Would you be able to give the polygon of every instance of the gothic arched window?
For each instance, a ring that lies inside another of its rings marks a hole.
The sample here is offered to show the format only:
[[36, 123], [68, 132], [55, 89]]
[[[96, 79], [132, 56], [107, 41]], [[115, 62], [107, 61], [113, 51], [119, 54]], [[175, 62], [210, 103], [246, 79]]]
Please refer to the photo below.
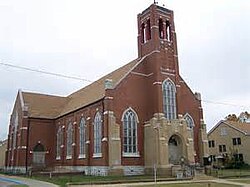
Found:
[[73, 132], [72, 123], [70, 122], [67, 129], [67, 154], [66, 159], [71, 159], [72, 157], [72, 150], [73, 136]]
[[102, 121], [100, 112], [97, 112], [94, 119], [94, 156], [100, 156], [101, 154], [101, 146], [102, 130]]
[[84, 118], [81, 118], [79, 129], [79, 158], [83, 158], [85, 154], [85, 147], [86, 135], [85, 136], [86, 132], [85, 134], [86, 129], [85, 131], [86, 122]]
[[174, 83], [170, 80], [168, 79], [163, 82], [163, 111], [165, 115], [165, 117], [169, 120], [176, 119], [176, 89]]
[[188, 129], [191, 131], [191, 137], [194, 138], [194, 125], [195, 127], [193, 119], [189, 114], [186, 114], [184, 117], [185, 121], [186, 119]]
[[122, 118], [123, 124], [123, 154], [124, 156], [129, 155], [133, 155], [138, 154], [138, 145], [137, 128], [138, 118], [136, 113], [131, 109], [129, 109], [125, 111]]
[[61, 157], [61, 147], [63, 143], [63, 134], [62, 129], [63, 128], [59, 127], [57, 133], [56, 137], [57, 137], [56, 152], [56, 159], [60, 159]]

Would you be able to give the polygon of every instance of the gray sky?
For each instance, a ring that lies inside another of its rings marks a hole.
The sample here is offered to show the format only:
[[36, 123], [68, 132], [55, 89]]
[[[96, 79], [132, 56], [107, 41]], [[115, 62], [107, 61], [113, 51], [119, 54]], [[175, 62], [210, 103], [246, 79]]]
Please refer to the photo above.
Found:
[[[154, 0], [110, 0], [106, 1], [100, 0], [90, 1], [76, 0], [72, 1], [66, 0], [0, 0], [0, 62], [7, 63], [73, 76], [77, 76], [94, 81], [98, 78], [136, 58], [137, 54], [137, 14], [149, 6]], [[159, 5], [165, 4], [167, 8], [174, 10], [175, 16], [175, 24], [177, 35], [180, 71], [182, 76], [194, 92], [201, 92], [203, 100], [217, 102], [217, 104], [213, 103], [203, 102], [204, 117], [209, 129], [228, 114], [233, 113], [238, 114], [242, 111], [250, 110], [250, 23], [250, 1], [239, 0], [159, 0]], [[89, 83], [87, 82], [79, 81], [25, 71], [0, 65], [0, 140], [7, 137], [9, 119], [18, 89], [57, 95], [67, 95]], [[223, 105], [218, 103], [230, 103], [235, 105]]]

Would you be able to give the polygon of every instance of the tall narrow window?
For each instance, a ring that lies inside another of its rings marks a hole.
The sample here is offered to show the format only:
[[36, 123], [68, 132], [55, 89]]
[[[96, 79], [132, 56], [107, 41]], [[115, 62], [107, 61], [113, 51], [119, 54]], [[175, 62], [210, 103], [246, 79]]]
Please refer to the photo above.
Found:
[[84, 118], [81, 118], [79, 129], [79, 158], [84, 158], [85, 156], [85, 142], [86, 138], [85, 131], [86, 122]]
[[122, 117], [123, 123], [123, 155], [126, 156], [134, 155], [138, 155], [138, 152], [137, 128], [138, 119], [136, 114], [132, 109], [128, 109], [123, 115], [123, 119]]
[[151, 28], [150, 19], [147, 20], [146, 29], [146, 39], [147, 41], [151, 39]]
[[191, 131], [191, 137], [194, 138], [194, 125], [195, 127], [193, 119], [189, 114], [186, 114], [184, 117], [185, 121], [186, 119], [188, 129]]
[[175, 86], [173, 82], [169, 80], [165, 80], [163, 83], [163, 109], [165, 116], [168, 120], [176, 119], [176, 90]]
[[141, 28], [141, 43], [145, 43], [146, 38], [145, 35], [145, 25], [146, 24], [142, 23]]
[[95, 157], [101, 156], [101, 146], [102, 130], [102, 123], [101, 114], [98, 112], [97, 112], [94, 119], [94, 156], [97, 156]]
[[56, 137], [57, 137], [56, 152], [56, 159], [61, 159], [61, 147], [63, 143], [63, 134], [62, 129], [63, 128], [59, 127], [57, 133]]
[[166, 21], [166, 37], [167, 41], [171, 41], [171, 29], [169, 21]]
[[162, 40], [164, 37], [164, 33], [163, 24], [163, 20], [161, 19], [159, 19], [159, 36]]
[[72, 123], [70, 122], [67, 129], [67, 154], [66, 159], [71, 159], [72, 157], [72, 150], [73, 136], [73, 132]]

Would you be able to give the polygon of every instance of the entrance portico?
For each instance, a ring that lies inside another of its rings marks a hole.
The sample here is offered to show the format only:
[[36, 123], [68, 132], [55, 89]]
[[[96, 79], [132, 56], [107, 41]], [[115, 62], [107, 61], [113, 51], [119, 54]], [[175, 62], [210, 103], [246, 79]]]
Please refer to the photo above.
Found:
[[144, 135], [145, 149], [145, 173], [152, 173], [154, 165], [157, 166], [158, 174], [163, 175], [171, 175], [171, 168], [173, 165], [190, 164], [195, 162], [194, 158], [195, 154], [192, 133], [186, 122], [183, 117], [170, 121], [165, 118], [163, 114], [155, 114], [154, 116], [144, 127], [145, 137]]

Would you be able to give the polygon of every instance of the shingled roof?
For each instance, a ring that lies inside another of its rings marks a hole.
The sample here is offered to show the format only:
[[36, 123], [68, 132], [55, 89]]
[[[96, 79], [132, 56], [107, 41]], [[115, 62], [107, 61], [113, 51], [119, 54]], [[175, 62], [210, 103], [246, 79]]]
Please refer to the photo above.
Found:
[[250, 135], [250, 124], [248, 123], [244, 123], [237, 121], [226, 120], [222, 120], [214, 126], [208, 133], [208, 135], [212, 133], [219, 125], [224, 124], [228, 125], [229, 127], [234, 128], [234, 129], [243, 133], [246, 135]]
[[65, 104], [68, 102], [69, 98], [65, 97], [56, 96], [48, 95], [43, 94], [26, 92], [22, 92], [23, 99], [26, 106], [28, 106], [29, 117], [45, 118], [52, 119], [59, 115]]
[[106, 79], [112, 79], [112, 83], [114, 87], [137, 65], [138, 60], [136, 59], [116, 70], [105, 76], [85, 87], [73, 93], [66, 97], [55, 96], [42, 94], [38, 93], [22, 92], [24, 104], [28, 106], [28, 110], [30, 118], [31, 117], [44, 118], [53, 119], [69, 113], [76, 110], [81, 108], [101, 99], [105, 96], [105, 83], [104, 85]]

